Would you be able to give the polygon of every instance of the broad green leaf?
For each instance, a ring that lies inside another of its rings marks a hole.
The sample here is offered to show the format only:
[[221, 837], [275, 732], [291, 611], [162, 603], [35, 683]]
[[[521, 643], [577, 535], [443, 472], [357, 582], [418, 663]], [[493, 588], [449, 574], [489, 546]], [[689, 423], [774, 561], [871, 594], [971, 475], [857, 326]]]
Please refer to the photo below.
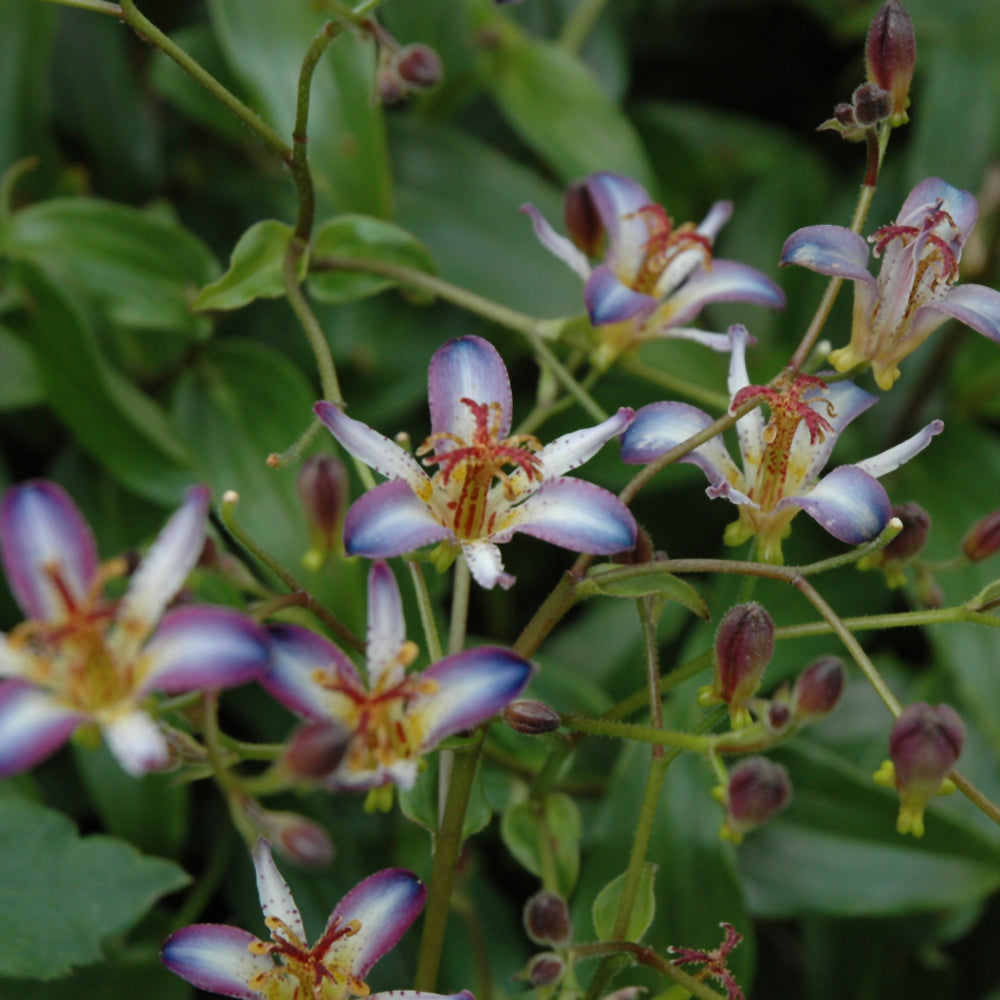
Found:
[[588, 584], [593, 584], [596, 594], [626, 598], [635, 598], [652, 595], [660, 595], [682, 605], [704, 620], [710, 617], [707, 605], [696, 589], [685, 581], [651, 563], [640, 566], [625, 567], [612, 564], [603, 564], [590, 568], [585, 583], [579, 590], [587, 596]]
[[576, 883], [580, 864], [580, 840], [582, 833], [581, 817], [575, 802], [569, 796], [559, 793], [546, 795], [544, 802], [525, 801], [514, 804], [504, 813], [501, 823], [501, 834], [505, 844], [518, 861], [531, 873], [543, 878], [548, 876], [547, 869], [551, 861], [557, 892], [569, 898]]
[[19, 317], [12, 316], [10, 327], [33, 352], [39, 380], [45, 389], [48, 402], [81, 446], [109, 470], [118, 480], [138, 494], [163, 504], [175, 504], [194, 477], [194, 465], [177, 431], [157, 404], [105, 363], [96, 346], [94, 334], [82, 311], [43, 271], [29, 264], [18, 265], [12, 284], [22, 292], [26, 307]]
[[140, 954], [138, 946], [130, 953], [115, 956], [116, 961], [106, 961], [74, 971], [73, 975], [57, 981], [36, 981], [25, 979], [0, 979], [0, 994], [19, 1000], [121, 1000], [126, 997], [142, 998], [142, 1000], [189, 1000], [192, 995], [190, 986], [178, 976], [168, 971], [156, 955], [148, 954], [152, 949], [147, 946]]
[[[626, 930], [621, 939], [639, 943], [655, 917], [656, 905], [654, 883], [658, 865], [645, 861], [640, 877], [638, 890]], [[599, 940], [606, 941], [615, 939], [614, 928], [618, 919], [618, 914], [624, 889], [627, 872], [623, 872], [608, 883], [601, 891], [594, 902], [592, 910], [593, 923]]]
[[630, 176], [655, 195], [655, 180], [643, 144], [629, 119], [601, 87], [589, 68], [565, 47], [540, 39], [527, 37], [510, 24], [497, 27], [497, 44], [490, 49], [484, 61], [482, 81], [515, 131], [565, 184], [598, 170], [614, 170]]
[[157, 214], [97, 199], [78, 198], [46, 200], [15, 213], [5, 234], [0, 234], [0, 254], [42, 266], [47, 272], [97, 304], [114, 321], [130, 327], [204, 334], [207, 330], [206, 321], [191, 314], [190, 304], [197, 290], [216, 276], [218, 268], [209, 250], [184, 227]]
[[[308, 129], [309, 158], [319, 199], [326, 208], [335, 212], [353, 210], [384, 217], [390, 214], [392, 196], [382, 106], [374, 99], [375, 45], [349, 30], [333, 40], [316, 67], [311, 90], [311, 111]], [[219, 43], [235, 75], [241, 80], [253, 104], [289, 144], [295, 118], [299, 71], [305, 54], [327, 17], [310, 3], [289, 3], [285, 0], [210, 0], [208, 5]]]
[[37, 404], [44, 400], [44, 391], [30, 349], [5, 327], [0, 324], [0, 410], [12, 409]]
[[[397, 225], [375, 218], [357, 215], [343, 215], [327, 221], [316, 231], [312, 248], [313, 263], [319, 266], [309, 276], [309, 289], [319, 301], [335, 304], [352, 301], [375, 294], [396, 284], [393, 279], [366, 273], [322, 268], [323, 258], [369, 259], [403, 266], [435, 275], [437, 269], [431, 253], [412, 235]], [[426, 301], [431, 297], [425, 294], [419, 297]]]
[[[277, 298], [284, 295], [283, 264], [294, 231], [291, 226], [276, 220], [263, 220], [250, 227], [239, 239], [232, 253], [228, 270], [216, 281], [203, 288], [191, 303], [191, 308], [196, 311], [223, 310], [237, 309], [258, 298]], [[304, 274], [306, 261], [303, 256], [300, 271]]]
[[[399, 792], [400, 806], [406, 818], [435, 834], [439, 826], [440, 792], [440, 753], [435, 753], [425, 758], [426, 766], [422, 769], [412, 790]], [[485, 794], [481, 767], [475, 776], [469, 802], [463, 824], [462, 839], [467, 839], [486, 827], [492, 818], [492, 811]]]
[[142, 856], [133, 846], [107, 836], [80, 837], [69, 819], [57, 812], [23, 800], [0, 798], [0, 909], [4, 914], [4, 933], [0, 935], [0, 975], [39, 979], [58, 979], [76, 967], [97, 961], [102, 957], [101, 942], [123, 932], [141, 918], [160, 896], [186, 885], [189, 877], [172, 862]]

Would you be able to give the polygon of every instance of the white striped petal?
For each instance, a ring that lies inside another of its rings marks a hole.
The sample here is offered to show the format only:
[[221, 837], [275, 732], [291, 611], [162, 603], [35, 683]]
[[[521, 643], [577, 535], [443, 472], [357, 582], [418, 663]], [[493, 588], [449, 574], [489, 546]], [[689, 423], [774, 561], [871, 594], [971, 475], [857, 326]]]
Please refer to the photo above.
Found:
[[161, 952], [161, 960], [166, 968], [201, 990], [243, 1000], [263, 1000], [263, 994], [248, 985], [252, 978], [276, 967], [269, 956], [251, 954], [247, 946], [260, 941], [254, 935], [233, 926], [214, 924], [197, 924], [183, 927], [168, 938]]
[[286, 882], [273, 861], [270, 843], [265, 838], [259, 838], [252, 853], [260, 904], [265, 917], [276, 918], [292, 931], [301, 943], [306, 941], [304, 925], [298, 908]]

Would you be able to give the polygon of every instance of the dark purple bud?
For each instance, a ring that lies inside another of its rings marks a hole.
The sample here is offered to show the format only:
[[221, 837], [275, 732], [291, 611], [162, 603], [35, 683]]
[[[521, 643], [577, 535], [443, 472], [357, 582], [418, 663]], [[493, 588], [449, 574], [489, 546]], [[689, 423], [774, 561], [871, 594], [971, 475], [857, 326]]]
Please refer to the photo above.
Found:
[[567, 902], [558, 894], [547, 890], [540, 890], [531, 897], [524, 906], [523, 919], [526, 934], [537, 944], [558, 947], [566, 944], [571, 940], [572, 928]]
[[837, 105], [834, 109], [834, 116], [837, 122], [846, 128], [851, 128], [856, 127], [858, 123], [855, 114], [855, 110], [852, 104], [844, 102]]
[[792, 699], [793, 713], [798, 720], [816, 719], [830, 713], [838, 704], [843, 691], [846, 675], [842, 661], [837, 656], [829, 655], [820, 658], [811, 663], [798, 677], [793, 690]]
[[552, 952], [547, 952], [534, 955], [518, 978], [526, 979], [534, 988], [549, 986], [559, 981], [564, 975], [566, 968], [564, 960], [557, 954]]
[[857, 87], [852, 96], [852, 102], [854, 109], [854, 116], [858, 124], [863, 127], [869, 127], [887, 119], [892, 111], [892, 101], [891, 94], [874, 83], [866, 83]]
[[396, 70], [400, 78], [410, 87], [417, 90], [425, 90], [436, 86], [443, 79], [443, 67], [438, 53], [429, 46], [419, 43], [411, 43], [400, 49], [396, 56]]
[[791, 797], [791, 785], [786, 768], [763, 757], [751, 757], [742, 761], [732, 769], [726, 794], [727, 813], [722, 832], [723, 836], [738, 843], [744, 834], [768, 821], [772, 816], [786, 807]]
[[986, 515], [977, 522], [966, 535], [961, 546], [963, 554], [972, 562], [977, 562], [985, 559], [995, 554], [1000, 548], [1000, 508]]
[[331, 454], [319, 453], [306, 460], [299, 472], [296, 482], [298, 497], [304, 511], [313, 547], [309, 558], [321, 564], [331, 552], [337, 551], [340, 545], [340, 529], [349, 499], [349, 483], [347, 469], [343, 462]]
[[882, 550], [885, 558], [897, 561], [905, 561], [913, 558], [924, 548], [932, 525], [931, 517], [925, 509], [914, 501], [900, 505], [892, 505], [892, 516], [899, 519], [903, 525], [902, 531]]
[[294, 733], [285, 750], [282, 762], [285, 768], [293, 777], [304, 780], [320, 780], [336, 769], [343, 759], [350, 743], [352, 734], [345, 726], [329, 721], [309, 722]]
[[787, 702], [783, 700], [775, 700], [768, 704], [767, 711], [765, 719], [767, 727], [773, 734], [779, 734], [787, 728], [791, 720], [792, 714], [791, 709]]
[[888, 0], [878, 12], [870, 25], [865, 45], [867, 78], [891, 94], [892, 125], [899, 125], [907, 120], [906, 109], [909, 102], [908, 96], [916, 58], [916, 42], [912, 20], [900, 0]]
[[533, 699], [515, 699], [504, 708], [502, 715], [507, 725], [516, 732], [527, 735], [539, 735], [555, 731], [561, 724], [560, 714], [543, 702]]
[[772, 655], [774, 646], [774, 625], [770, 615], [763, 606], [756, 602], [749, 602], [732, 607], [721, 621], [715, 637], [715, 674], [713, 685], [702, 695], [702, 702], [709, 704], [721, 701], [729, 705], [734, 726], [749, 724], [750, 719], [747, 706], [759, 688], [763, 673]]
[[261, 832], [281, 854], [301, 867], [309, 869], [320, 869], [329, 865], [335, 854], [334, 846], [327, 832], [316, 823], [297, 814], [286, 812], [264, 812], [260, 826]]
[[584, 179], [571, 185], [566, 194], [565, 207], [565, 218], [566, 228], [572, 241], [583, 253], [592, 258], [600, 256], [605, 236], [605, 229], [590, 192], [588, 179]]

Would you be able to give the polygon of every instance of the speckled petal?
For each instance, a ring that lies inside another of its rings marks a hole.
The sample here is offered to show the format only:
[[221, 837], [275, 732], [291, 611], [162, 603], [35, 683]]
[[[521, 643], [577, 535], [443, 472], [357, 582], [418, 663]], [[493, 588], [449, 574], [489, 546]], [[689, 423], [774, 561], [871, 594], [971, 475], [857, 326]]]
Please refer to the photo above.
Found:
[[656, 297], [634, 290], [624, 283], [609, 266], [600, 265], [591, 272], [584, 289], [584, 301], [592, 324], [596, 326], [620, 322], [631, 319], [642, 322], [656, 310], [658, 303]]
[[622, 407], [611, 417], [597, 425], [568, 433], [545, 446], [537, 456], [541, 464], [541, 475], [544, 480], [559, 476], [583, 464], [596, 454], [605, 443], [625, 430], [634, 415], [633, 409]]
[[[477, 428], [472, 409], [461, 400], [468, 399], [475, 403], [499, 404], [498, 438], [503, 441], [510, 433], [513, 405], [509, 377], [502, 359], [491, 343], [477, 336], [467, 336], [449, 341], [436, 351], [431, 360], [428, 375], [428, 395], [432, 433], [451, 433], [471, 444]], [[439, 454], [455, 447], [455, 443], [443, 440], [434, 445]], [[491, 426], [495, 417], [492, 411], [489, 416]]]
[[535, 206], [529, 203], [521, 206], [520, 210], [528, 215], [531, 220], [535, 235], [545, 248], [562, 260], [581, 278], [585, 281], [589, 275], [591, 268], [586, 256], [570, 240], [556, 232]]
[[366, 556], [372, 558], [391, 558], [422, 547], [428, 544], [453, 538], [452, 532], [435, 518], [428, 506], [416, 496], [404, 480], [394, 480], [382, 484], [362, 495], [352, 506], [345, 517], [344, 530], [344, 543], [347, 554]]
[[344, 897], [331, 914], [327, 927], [339, 920], [341, 925], [353, 920], [360, 922], [360, 929], [356, 934], [338, 939], [325, 954], [328, 964], [350, 969], [353, 975], [363, 979], [379, 959], [395, 946], [422, 911], [427, 889], [414, 874], [402, 868], [389, 868], [373, 874], [361, 882]]
[[301, 916], [287, 883], [274, 863], [270, 844], [265, 838], [259, 838], [252, 853], [256, 877], [259, 901], [265, 917], [278, 919], [294, 933], [301, 943], [306, 941], [305, 931]]
[[874, 477], [879, 478], [894, 470], [924, 450], [935, 436], [943, 430], [945, 424], [940, 420], [934, 420], [905, 441], [872, 457], [855, 463], [856, 467]]
[[1000, 343], [1000, 292], [985, 286], [970, 284], [954, 286], [945, 297], [918, 309], [914, 316], [911, 336], [918, 342], [948, 317], [956, 319], [995, 342]]
[[781, 266], [796, 264], [817, 272], [850, 280], [859, 280], [871, 283], [876, 282], [868, 270], [870, 252], [867, 242], [858, 234], [847, 228], [828, 224], [802, 228], [791, 234], [784, 244], [780, 259]]
[[742, 263], [721, 259], [713, 261], [709, 267], [698, 268], [657, 311], [654, 321], [673, 326], [688, 323], [708, 305], [714, 302], [745, 302], [777, 309], [784, 308], [786, 301], [784, 293], [776, 283], [756, 269]]
[[5, 493], [0, 510], [0, 554], [9, 585], [21, 608], [29, 618], [46, 621], [60, 620], [65, 615], [65, 600], [53, 583], [52, 568], [58, 568], [58, 575], [74, 601], [82, 603], [97, 572], [98, 560], [96, 545], [90, 528], [71, 499], [62, 488], [49, 481], [35, 480], [11, 488]]
[[254, 935], [233, 926], [214, 924], [197, 924], [181, 928], [167, 939], [161, 952], [161, 959], [166, 968], [201, 990], [243, 1000], [263, 1000], [263, 994], [247, 985], [253, 977], [274, 968], [274, 961], [266, 955], [253, 955], [248, 949], [249, 944], [260, 941]]
[[48, 757], [63, 745], [86, 716], [56, 701], [48, 692], [20, 680], [10, 680], [0, 683], [0, 778], [27, 770]]
[[461, 544], [463, 556], [473, 577], [479, 585], [486, 589], [491, 589], [498, 584], [504, 589], [509, 589], [515, 582], [515, 577], [504, 571], [504, 565], [499, 547], [491, 542], [480, 540]]
[[531, 662], [507, 649], [499, 647], [479, 647], [441, 659], [423, 672], [423, 677], [434, 682], [437, 688], [418, 709], [426, 728], [421, 749], [429, 750], [447, 736], [464, 729], [469, 729], [492, 717], [521, 693], [536, 668]]
[[891, 504], [884, 489], [875, 478], [856, 466], [846, 465], [835, 469], [818, 483], [813, 489], [803, 496], [785, 498], [779, 503], [778, 508], [789, 504], [798, 506], [835, 537], [848, 544], [855, 545], [871, 540], [885, 527], [891, 516]]
[[169, 766], [171, 759], [170, 749], [161, 727], [144, 711], [135, 709], [129, 711], [119, 712], [109, 719], [101, 719], [101, 728], [106, 745], [125, 772], [133, 777], [140, 777], [150, 772], [162, 770]]
[[406, 639], [406, 633], [401, 596], [395, 577], [386, 563], [378, 560], [371, 568], [368, 581], [368, 619], [366, 648], [368, 684], [372, 689], [377, 686], [388, 668], [394, 666], [402, 678], [403, 667], [398, 660], [400, 651]]

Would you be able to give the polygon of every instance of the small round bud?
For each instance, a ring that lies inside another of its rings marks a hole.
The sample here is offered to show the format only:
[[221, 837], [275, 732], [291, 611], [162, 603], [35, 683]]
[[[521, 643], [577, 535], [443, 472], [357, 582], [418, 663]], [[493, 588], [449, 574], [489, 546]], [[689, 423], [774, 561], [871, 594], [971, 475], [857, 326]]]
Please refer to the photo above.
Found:
[[329, 554], [338, 550], [340, 545], [340, 529], [347, 506], [349, 494], [349, 485], [347, 469], [343, 462], [332, 454], [320, 453], [307, 459], [300, 470], [296, 482], [296, 490], [305, 515], [312, 543], [311, 558], [321, 564]]
[[923, 834], [923, 813], [928, 802], [940, 789], [945, 779], [962, 752], [965, 736], [965, 727], [957, 712], [947, 704], [932, 706], [926, 703], [918, 703], [907, 707], [895, 722], [889, 738], [889, 750], [901, 803], [897, 826], [900, 833]]
[[293, 777], [305, 780], [320, 780], [336, 769], [343, 759], [353, 734], [342, 725], [329, 721], [316, 721], [308, 723], [297, 730], [290, 739], [282, 759], [283, 766]]
[[863, 127], [870, 127], [888, 118], [891, 111], [891, 95], [876, 84], [872, 83], [866, 83], [857, 87], [852, 96], [852, 102], [854, 109], [854, 116], [858, 124]]
[[961, 546], [963, 554], [972, 562], [977, 562], [985, 559], [1000, 551], [1000, 508], [986, 515], [977, 522], [966, 535]]
[[565, 975], [566, 967], [564, 960], [557, 954], [553, 952], [546, 952], [534, 955], [521, 974], [517, 977], [528, 981], [535, 988], [553, 985]]
[[768, 703], [765, 721], [768, 730], [774, 734], [780, 734], [787, 728], [791, 721], [792, 715], [791, 708], [785, 700], [775, 700]]
[[524, 906], [523, 919], [526, 934], [537, 944], [559, 947], [568, 943], [572, 934], [572, 927], [566, 901], [557, 893], [546, 890], [540, 890], [531, 897]]
[[835, 106], [834, 111], [834, 116], [837, 122], [842, 126], [846, 128], [855, 128], [858, 124], [855, 114], [854, 105], [844, 102]]
[[907, 120], [906, 109], [909, 103], [908, 96], [916, 58], [916, 39], [912, 21], [908, 13], [899, 0], [889, 0], [878, 11], [869, 28], [865, 46], [867, 77], [869, 81], [877, 84], [883, 89], [890, 92], [892, 124], [899, 125]]
[[774, 625], [770, 615], [763, 606], [756, 602], [749, 602], [732, 607], [721, 621], [715, 637], [715, 674], [712, 686], [701, 693], [701, 701], [705, 704], [724, 702], [729, 705], [733, 727], [745, 726], [751, 721], [748, 708], [749, 702], [759, 689], [763, 673], [772, 655], [774, 646]]
[[543, 702], [533, 699], [516, 699], [508, 704], [501, 713], [506, 724], [516, 732], [526, 735], [539, 735], [555, 731], [561, 724], [560, 715], [552, 708]]
[[335, 852], [333, 844], [328, 834], [321, 826], [297, 814], [289, 812], [267, 812], [263, 814], [264, 820], [261, 824], [261, 832], [281, 854], [303, 868], [312, 869], [326, 868], [333, 859]]
[[792, 711], [797, 720], [817, 719], [831, 712], [839, 702], [845, 684], [846, 674], [842, 661], [837, 656], [829, 655], [815, 660], [800, 674], [795, 683], [792, 696]]
[[438, 53], [428, 46], [420, 43], [411, 43], [400, 49], [396, 56], [395, 68], [400, 78], [412, 89], [425, 90], [436, 86], [443, 79], [443, 67]]
[[761, 825], [787, 806], [791, 796], [791, 785], [787, 771], [784, 767], [763, 757], [751, 757], [742, 761], [732, 769], [725, 795], [727, 814], [721, 833], [723, 837], [738, 843], [746, 833]]
[[930, 515], [922, 506], [914, 502], [898, 505], [893, 505], [891, 510], [892, 516], [899, 519], [903, 525], [902, 531], [881, 551], [887, 560], [904, 561], [912, 559], [923, 549], [927, 541], [932, 524]]

